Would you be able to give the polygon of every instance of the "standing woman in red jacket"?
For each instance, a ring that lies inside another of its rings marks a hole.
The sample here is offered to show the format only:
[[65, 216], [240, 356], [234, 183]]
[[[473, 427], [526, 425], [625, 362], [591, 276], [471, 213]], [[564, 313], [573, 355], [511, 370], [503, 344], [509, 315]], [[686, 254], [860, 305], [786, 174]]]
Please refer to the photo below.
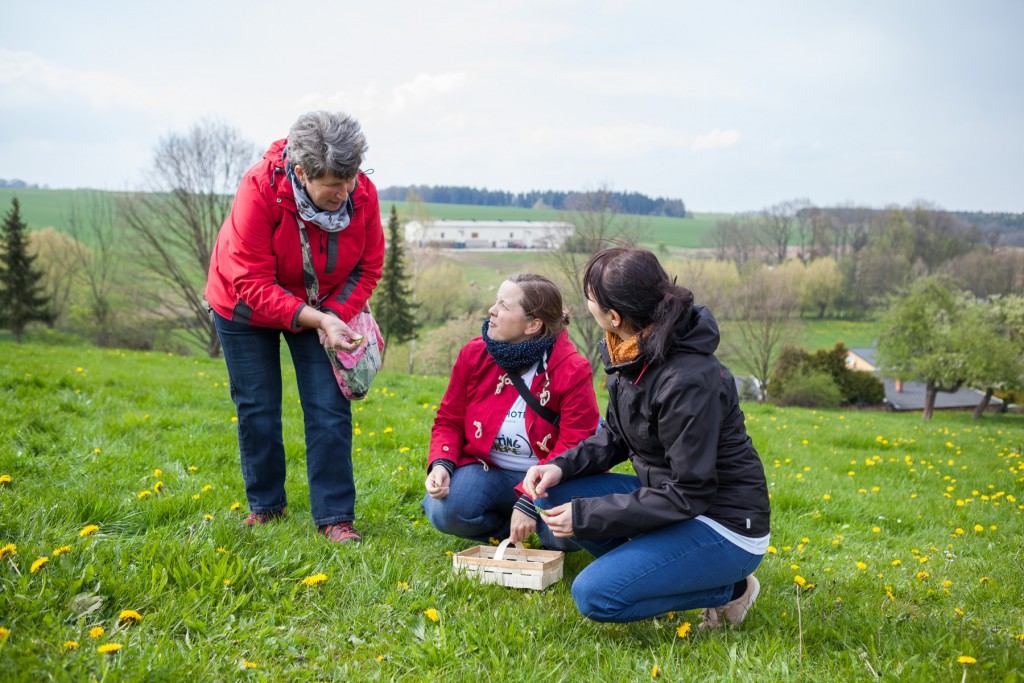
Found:
[[[262, 159], [242, 179], [230, 213], [221, 229], [212, 256], [206, 295], [212, 310], [228, 369], [232, 397], [237, 410], [241, 466], [251, 513], [246, 524], [263, 524], [286, 515], [285, 454], [282, 438], [280, 340], [283, 336], [293, 361], [304, 418], [307, 471], [312, 519], [322, 534], [335, 543], [362, 540], [354, 527], [355, 491], [351, 455], [352, 431], [350, 406], [340, 390], [324, 348], [352, 351], [359, 345], [345, 322], [362, 310], [381, 276], [385, 246], [375, 185], [359, 170], [368, 146], [358, 121], [345, 114], [320, 111], [301, 115], [284, 139], [273, 143]], [[304, 256], [310, 263], [309, 273], [304, 267]]]
[[535, 530], [548, 548], [576, 550], [575, 543], [551, 535], [519, 484], [531, 465], [545, 462], [595, 432], [599, 419], [590, 363], [577, 352], [565, 329], [568, 319], [559, 290], [548, 278], [533, 274], [513, 274], [500, 287], [481, 334], [461, 349], [433, 426], [423, 508], [430, 522], [440, 531], [464, 538], [482, 540], [511, 538], [514, 543], [525, 539]]

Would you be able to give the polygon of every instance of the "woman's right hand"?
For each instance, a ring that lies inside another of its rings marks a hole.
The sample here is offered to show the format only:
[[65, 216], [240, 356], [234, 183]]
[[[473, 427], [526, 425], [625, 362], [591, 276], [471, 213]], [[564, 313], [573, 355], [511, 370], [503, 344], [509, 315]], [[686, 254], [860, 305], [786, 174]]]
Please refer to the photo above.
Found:
[[358, 349], [364, 338], [354, 332], [341, 320], [333, 315], [326, 314], [322, 317], [318, 330], [321, 344], [329, 349], [344, 351], [350, 353]]
[[533, 499], [547, 497], [547, 490], [557, 485], [561, 481], [563, 474], [561, 469], [555, 465], [550, 464], [533, 466], [528, 470], [522, 482], [524, 489], [529, 496]]
[[431, 469], [425, 481], [425, 487], [428, 494], [435, 499], [443, 499], [449, 494], [450, 488], [450, 476], [447, 470], [442, 466], [438, 465]]

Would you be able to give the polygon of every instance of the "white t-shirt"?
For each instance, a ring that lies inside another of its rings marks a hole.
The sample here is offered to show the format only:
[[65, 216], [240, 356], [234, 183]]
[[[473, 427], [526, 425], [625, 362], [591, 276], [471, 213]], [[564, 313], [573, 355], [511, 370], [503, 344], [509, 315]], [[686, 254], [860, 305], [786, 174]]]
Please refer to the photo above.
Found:
[[[490, 455], [491, 461], [502, 469], [524, 472], [539, 461], [534, 452], [527, 433], [525, 419], [526, 403], [522, 396], [518, 396], [506, 415], [503, 423], [496, 436], [491, 448]], [[530, 387], [537, 373], [538, 368], [536, 364], [521, 376], [525, 386]], [[515, 387], [511, 385], [503, 389], [507, 391], [516, 391]]]

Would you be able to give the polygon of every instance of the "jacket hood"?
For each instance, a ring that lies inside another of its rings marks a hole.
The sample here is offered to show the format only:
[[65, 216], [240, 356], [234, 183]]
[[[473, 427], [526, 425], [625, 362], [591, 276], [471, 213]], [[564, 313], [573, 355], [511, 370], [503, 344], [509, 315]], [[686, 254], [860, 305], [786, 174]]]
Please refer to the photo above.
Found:
[[[720, 335], [717, 322], [708, 308], [703, 305], [696, 304], [691, 307], [690, 314], [678, 322], [675, 328], [670, 354], [690, 354], [713, 355], [720, 343]], [[634, 360], [616, 366], [611, 364], [606, 340], [602, 338], [599, 342], [599, 352], [607, 374], [618, 372], [634, 374], [640, 371], [649, 361], [643, 354]]]

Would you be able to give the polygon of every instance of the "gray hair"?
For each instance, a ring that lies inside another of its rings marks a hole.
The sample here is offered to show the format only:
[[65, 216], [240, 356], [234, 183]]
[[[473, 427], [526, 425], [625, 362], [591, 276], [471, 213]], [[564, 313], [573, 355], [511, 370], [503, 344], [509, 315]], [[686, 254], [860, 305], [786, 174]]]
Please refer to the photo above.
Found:
[[288, 132], [287, 149], [288, 160], [291, 164], [301, 166], [307, 178], [315, 179], [330, 175], [349, 180], [357, 175], [368, 146], [360, 125], [353, 117], [340, 112], [316, 111], [301, 115]]

